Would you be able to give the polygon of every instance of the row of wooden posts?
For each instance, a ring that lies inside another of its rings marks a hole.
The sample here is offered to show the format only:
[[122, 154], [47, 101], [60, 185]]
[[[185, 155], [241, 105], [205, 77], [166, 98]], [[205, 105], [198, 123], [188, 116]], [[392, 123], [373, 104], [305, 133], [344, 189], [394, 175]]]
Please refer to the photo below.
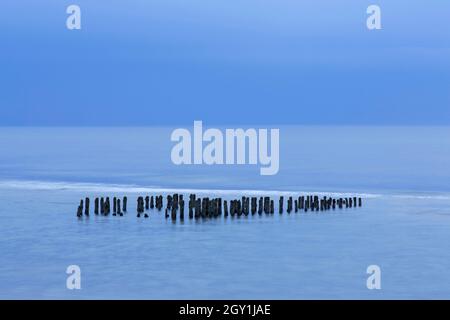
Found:
[[[244, 196], [240, 199], [235, 199], [227, 201], [220, 198], [199, 197], [195, 194], [190, 194], [188, 205], [188, 215], [190, 219], [207, 218], [232, 215], [230, 216], [245, 216], [259, 214], [274, 214], [275, 208], [273, 199], [267, 196], [263, 197], [248, 197]], [[363, 206], [361, 197], [354, 197], [336, 198], [314, 195], [307, 195], [296, 197], [288, 196], [286, 212], [289, 214], [292, 212], [324, 211], [347, 208], [354, 208]], [[166, 195], [165, 217], [176, 221], [178, 215], [180, 220], [184, 220], [185, 206], [184, 196], [180, 194]], [[162, 195], [141, 197], [140, 195], [137, 199], [137, 217], [149, 218], [149, 209], [156, 209], [160, 211], [164, 208], [163, 197]], [[110, 197], [102, 198], [95, 198], [94, 205], [94, 214], [109, 215], [111, 212]], [[112, 198], [112, 216], [122, 216], [127, 210], [127, 198], [126, 196], [121, 199], [116, 197]], [[82, 217], [84, 209], [84, 215], [89, 216], [90, 210], [90, 199], [86, 198], [80, 201], [77, 212], [77, 217]], [[284, 213], [284, 196], [279, 196], [278, 210], [279, 214]]]
[[[94, 203], [94, 214], [97, 215], [99, 214], [104, 215], [109, 215], [111, 212], [110, 197], [102, 198], [95, 198]], [[127, 212], [127, 204], [128, 200], [126, 196], [122, 198], [122, 203], [120, 198], [113, 197], [113, 207], [112, 209], [114, 216], [118, 215], [122, 217], [124, 212]], [[89, 216], [90, 212], [90, 200], [87, 196], [86, 198], [81, 200], [77, 210], [77, 216], [82, 217], [84, 209], [84, 215]]]

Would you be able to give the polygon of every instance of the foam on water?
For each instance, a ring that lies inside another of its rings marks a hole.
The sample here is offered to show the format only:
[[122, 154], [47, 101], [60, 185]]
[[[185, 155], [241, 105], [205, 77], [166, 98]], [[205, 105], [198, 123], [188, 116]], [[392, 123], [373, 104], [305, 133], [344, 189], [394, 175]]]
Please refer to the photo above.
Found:
[[109, 192], [116, 193], [133, 193], [137, 194], [142, 193], [183, 193], [188, 194], [192, 193], [201, 194], [229, 195], [242, 194], [252, 195], [259, 196], [257, 195], [283, 196], [295, 194], [310, 194], [325, 195], [335, 197], [354, 197], [371, 198], [390, 197], [402, 199], [419, 199], [450, 200], [450, 194], [433, 192], [427, 193], [403, 193], [399, 194], [393, 193], [375, 193], [353, 192], [320, 191], [304, 190], [266, 190], [244, 189], [227, 189], [175, 188], [168, 188], [157, 186], [143, 186], [127, 184], [88, 183], [82, 182], [69, 182], [26, 180], [0, 180], [0, 188], [7, 189], [30, 190], [62, 190], [82, 192], [101, 193], [105, 193]]
[[382, 196], [382, 194], [350, 192], [332, 192], [322, 191], [320, 192], [308, 190], [263, 190], [241, 189], [200, 189], [166, 188], [155, 186], [143, 186], [120, 184], [88, 183], [64, 182], [40, 181], [4, 180], [0, 182], [0, 188], [8, 189], [31, 190], [62, 190], [82, 192], [88, 192], [99, 193], [112, 192], [116, 193], [120, 192], [125, 193], [187, 193], [226, 195], [242, 194], [253, 195], [269, 195], [273, 196], [282, 195], [287, 195], [299, 193], [347, 197], [354, 196], [368, 198], [377, 198]]

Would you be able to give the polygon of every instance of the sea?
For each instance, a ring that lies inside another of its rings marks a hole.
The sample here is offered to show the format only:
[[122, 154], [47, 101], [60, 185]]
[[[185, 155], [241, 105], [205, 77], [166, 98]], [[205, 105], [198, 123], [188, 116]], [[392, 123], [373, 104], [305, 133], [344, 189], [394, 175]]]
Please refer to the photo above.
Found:
[[[175, 127], [2, 127], [0, 131], [0, 299], [450, 299], [450, 127], [312, 126], [272, 126], [280, 129], [280, 167], [277, 175], [261, 176], [259, 165], [174, 165], [170, 156], [174, 143], [169, 138]], [[136, 200], [138, 196], [165, 195], [172, 193], [233, 199], [245, 196], [269, 196], [276, 200], [282, 195], [286, 197], [313, 194], [336, 197], [358, 196], [362, 198], [362, 207], [316, 212], [280, 213], [247, 216], [176, 220], [166, 219], [163, 211], [150, 210], [148, 219], [136, 217]], [[123, 217], [94, 215], [77, 218], [76, 213], [80, 199], [102, 197], [128, 197], [128, 211]], [[73, 265], [79, 266], [81, 289], [69, 289], [67, 268]], [[369, 266], [379, 266], [379, 289], [371, 289], [367, 282], [371, 275]]]

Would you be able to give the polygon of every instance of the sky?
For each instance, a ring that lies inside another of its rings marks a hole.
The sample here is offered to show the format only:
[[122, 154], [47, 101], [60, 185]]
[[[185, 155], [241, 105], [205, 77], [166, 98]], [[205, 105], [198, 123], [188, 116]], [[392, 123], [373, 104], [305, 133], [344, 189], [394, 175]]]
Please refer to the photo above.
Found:
[[[391, 1], [337, 0], [148, 0], [107, 1], [18, 0], [2, 2], [0, 6], [0, 126], [130, 126], [191, 125], [195, 119], [211, 125], [279, 124], [325, 125], [450, 125], [450, 1], [439, 0]], [[366, 9], [372, 3], [381, 7], [382, 30], [368, 30], [366, 26]], [[81, 30], [66, 29], [67, 8], [72, 3], [81, 7]]]

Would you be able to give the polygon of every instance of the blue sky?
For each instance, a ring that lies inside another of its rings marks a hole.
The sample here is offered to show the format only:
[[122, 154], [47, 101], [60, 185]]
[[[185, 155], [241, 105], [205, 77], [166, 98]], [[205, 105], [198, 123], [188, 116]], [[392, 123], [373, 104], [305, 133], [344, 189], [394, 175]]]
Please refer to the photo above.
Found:
[[[308, 124], [334, 125], [360, 124], [381, 125], [450, 125], [450, 1], [398, 1], [274, 0], [209, 0], [49, 1], [18, 1], [3, 2], [0, 7], [0, 125], [81, 126], [154, 125], [191, 124], [197, 119], [209, 124]], [[72, 31], [66, 29], [66, 6], [77, 3], [82, 9], [82, 30]], [[366, 9], [369, 4], [379, 4], [382, 10], [382, 30], [370, 31], [366, 28]]]

